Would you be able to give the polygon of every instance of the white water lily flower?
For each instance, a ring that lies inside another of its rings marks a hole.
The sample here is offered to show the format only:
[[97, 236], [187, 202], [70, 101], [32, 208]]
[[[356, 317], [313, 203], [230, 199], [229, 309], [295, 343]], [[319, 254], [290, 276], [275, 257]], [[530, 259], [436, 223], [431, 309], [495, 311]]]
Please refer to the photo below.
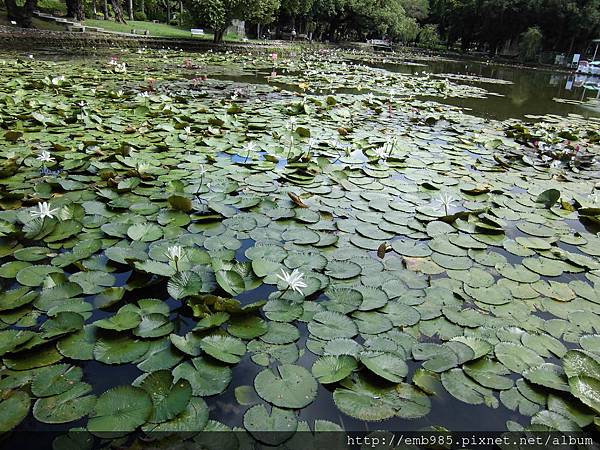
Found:
[[389, 150], [386, 145], [383, 146], [378, 148], [374, 150], [373, 151], [378, 158], [384, 160], [385, 162], [389, 156]]
[[288, 289], [292, 288], [291, 289], [303, 295], [301, 289], [307, 287], [307, 285], [303, 280], [303, 276], [304, 274], [296, 269], [295, 268], [291, 274], [287, 272], [283, 269], [281, 269], [281, 275], [277, 274], [277, 277], [288, 285]]
[[208, 171], [204, 168], [206, 167], [202, 164], [200, 164], [199, 173], [200, 176], [202, 176]]
[[166, 255], [168, 259], [174, 262], [176, 262], [182, 259], [184, 255], [184, 251], [182, 247], [178, 245], [173, 246], [169, 247], [168, 248]]
[[43, 202], [38, 204], [38, 210], [36, 211], [31, 211], [31, 215], [36, 218], [39, 218], [44, 219], [45, 217], [52, 218], [53, 218], [58, 210], [59, 209], [50, 209], [50, 205], [46, 202]]
[[443, 206], [445, 210], [446, 214], [448, 214], [448, 212], [449, 208], [453, 207], [455, 203], [458, 199], [446, 193], [442, 194], [441, 194], [432, 202], [435, 204], [439, 206]]
[[53, 158], [50, 153], [51, 152], [46, 151], [42, 151], [40, 155], [37, 158], [37, 160], [44, 162], [55, 162], [54, 156]]
[[139, 174], [147, 172], [152, 166], [148, 163], [142, 162], [144, 163], [138, 163], [137, 166], [137, 171]]
[[292, 117], [292, 119], [291, 117], [286, 125], [286, 128], [290, 131], [295, 131], [297, 123], [297, 119]]
[[254, 141], [250, 141], [245, 144], [244, 148], [247, 153], [249, 153], [255, 150], [256, 146], [255, 142]]

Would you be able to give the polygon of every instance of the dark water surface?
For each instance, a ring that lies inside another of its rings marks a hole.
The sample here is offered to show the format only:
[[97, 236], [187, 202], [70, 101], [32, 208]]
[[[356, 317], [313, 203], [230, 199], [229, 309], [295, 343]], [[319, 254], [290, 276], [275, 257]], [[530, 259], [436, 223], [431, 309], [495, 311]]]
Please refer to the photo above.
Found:
[[[567, 73], [557, 73], [532, 69], [509, 67], [470, 61], [444, 61], [420, 62], [424, 65], [372, 64], [391, 71], [426, 76], [433, 74], [455, 74], [498, 79], [513, 82], [509, 84], [501, 84], [471, 80], [461, 80], [456, 82], [474, 84], [495, 94], [483, 99], [431, 97], [427, 99], [442, 103], [461, 107], [471, 114], [491, 119], [505, 120], [510, 118], [521, 119], [528, 115], [540, 115], [551, 114], [564, 115], [573, 113], [588, 117], [600, 117], [600, 109], [596, 110], [580, 105], [560, 103], [555, 98], [580, 101], [597, 98], [600, 92], [589, 87], [600, 86], [600, 78], [586, 79]], [[299, 419], [308, 421], [312, 425], [315, 419], [325, 419], [339, 424], [347, 430], [360, 431], [385, 429], [394, 430], [416, 430], [431, 426], [441, 426], [454, 431], [505, 431], [508, 419], [527, 425], [530, 419], [501, 406], [495, 409], [482, 405], [470, 405], [457, 400], [441, 388], [440, 394], [431, 397], [432, 406], [431, 411], [426, 417], [415, 420], [395, 418], [377, 423], [360, 421], [344, 414], [334, 405], [331, 391], [325, 386], [319, 384], [319, 393], [316, 400], [300, 412]], [[243, 360], [233, 368], [233, 381], [224, 393], [205, 399], [209, 406], [211, 419], [220, 421], [231, 427], [241, 427], [243, 414], [249, 407], [238, 405], [233, 392], [238, 385], [253, 385], [254, 376], [264, 368], [253, 363], [247, 353]], [[94, 388], [94, 393], [99, 394], [111, 387], [130, 383], [142, 373], [135, 365], [107, 366], [98, 362], [92, 361], [84, 364], [85, 378]], [[168, 302], [180, 326], [179, 334], [184, 334], [196, 324], [189, 311], [179, 310], [180, 303], [169, 299], [164, 285], [149, 287], [146, 297], [160, 298]], [[67, 430], [74, 426], [85, 426], [86, 419], [73, 423], [57, 426], [41, 424], [30, 416], [18, 429], [36, 431], [43, 430], [56, 431]], [[244, 304], [267, 299], [275, 287], [265, 285], [243, 294], [237, 298]], [[266, 84], [268, 74], [257, 72], [253, 74], [229, 77], [225, 75], [212, 77], [239, 83]], [[316, 357], [306, 350], [297, 363], [310, 369]], [[237, 261], [245, 261], [244, 251], [253, 245], [253, 241], [247, 239], [236, 253]], [[300, 349], [305, 347], [307, 332], [305, 324], [300, 324], [299, 328], [303, 336], [298, 344]], [[517, 262], [514, 256], [499, 248], [494, 250], [507, 256], [510, 262]], [[409, 363], [410, 372], [407, 379], [411, 379], [418, 363]], [[109, 314], [96, 309], [93, 320]], [[129, 275], [123, 274], [119, 280], [123, 285]], [[280, 88], [291, 90], [290, 86], [281, 83]], [[21, 431], [15, 438], [20, 439], [26, 434]]]

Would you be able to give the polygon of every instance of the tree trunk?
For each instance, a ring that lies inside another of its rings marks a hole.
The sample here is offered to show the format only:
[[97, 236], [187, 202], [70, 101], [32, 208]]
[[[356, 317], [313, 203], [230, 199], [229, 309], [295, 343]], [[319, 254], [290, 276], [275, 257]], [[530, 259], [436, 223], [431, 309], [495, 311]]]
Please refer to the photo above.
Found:
[[108, 2], [108, 0], [103, 0], [103, 12], [104, 20], [109, 20]]
[[72, 3], [74, 3], [74, 17], [76, 21], [81, 22], [85, 20], [85, 14], [83, 4], [83, 0], [76, 0]]
[[129, 20], [134, 20], [133, 11], [133, 0], [128, 0], [128, 10]]
[[5, 4], [6, 6], [8, 19], [17, 22], [18, 25], [24, 28], [33, 28], [32, 18], [33, 12], [37, 5], [37, 0], [26, 0], [25, 4], [21, 7], [17, 5], [15, 0], [5, 0]]
[[223, 42], [223, 38], [225, 31], [226, 30], [215, 30], [214, 33], [214, 37], [213, 41], [215, 44], [219, 44]]
[[569, 49], [567, 53], [567, 55], [571, 55], [573, 51], [575, 40], [575, 35], [573, 35], [570, 42]]
[[183, 26], [183, 1], [181, 0], [179, 2], [179, 25], [182, 26]]
[[166, 7], [167, 21], [166, 19], [167, 24], [169, 24], [171, 20], [171, 13], [170, 4], [169, 0], [166, 0]]
[[94, 19], [97, 19], [97, 4], [96, 0], [92, 0], [92, 10], [94, 15]]
[[67, 9], [66, 16], [70, 18], [74, 18], [76, 13], [75, 10], [75, 0], [66, 0], [66, 7]]
[[115, 16], [115, 21], [121, 23], [126, 24], [126, 22], [123, 16], [123, 13], [120, 5], [119, 0], [111, 0], [111, 2]]
[[140, 2], [140, 11], [145, 14], [145, 2], [146, 1], [142, 0]]

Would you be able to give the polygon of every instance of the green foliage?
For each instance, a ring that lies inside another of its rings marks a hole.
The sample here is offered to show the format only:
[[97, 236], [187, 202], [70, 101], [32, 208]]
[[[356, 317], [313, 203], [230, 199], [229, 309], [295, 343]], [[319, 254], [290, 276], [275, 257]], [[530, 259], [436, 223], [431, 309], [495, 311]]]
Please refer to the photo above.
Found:
[[134, 13], [134, 19], [138, 21], [145, 21], [147, 20], [147, 16], [145, 12], [141, 11], [137, 11], [135, 12]]
[[422, 46], [432, 48], [440, 44], [440, 37], [437, 25], [431, 24], [427, 24], [420, 29], [418, 37], [418, 43]]
[[528, 42], [520, 46], [520, 53], [529, 57], [542, 47], [542, 35], [544, 47], [565, 51], [586, 48], [590, 40], [596, 37], [600, 31], [600, 0], [567, 0], [563, 1], [543, 0], [538, 1], [528, 0], [431, 0], [429, 21], [439, 25], [441, 34], [450, 45], [459, 42], [464, 50], [477, 46], [482, 47], [487, 46], [491, 53], [501, 52], [504, 45], [508, 40], [516, 41], [520, 37]]
[[253, 19], [258, 21], [266, 20], [274, 15], [274, 11], [279, 7], [278, 2], [273, 0], [187, 0], [186, 6], [191, 13], [193, 17], [197, 18], [200, 25], [206, 25], [214, 31], [215, 35], [215, 42], [220, 42], [223, 38], [224, 33], [226, 29], [231, 23], [233, 19]]
[[542, 47], [543, 38], [543, 34], [538, 26], [528, 28], [526, 32], [522, 33], [520, 37], [519, 50], [521, 58], [526, 61], [532, 61], [539, 53]]

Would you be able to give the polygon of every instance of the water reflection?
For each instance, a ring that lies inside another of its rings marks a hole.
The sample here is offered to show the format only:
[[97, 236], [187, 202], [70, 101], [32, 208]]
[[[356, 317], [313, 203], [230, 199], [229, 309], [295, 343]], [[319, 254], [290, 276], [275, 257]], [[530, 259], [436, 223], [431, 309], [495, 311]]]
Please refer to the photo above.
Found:
[[[585, 76], [568, 72], [559, 72], [542, 69], [498, 65], [484, 62], [440, 60], [426, 61], [426, 67], [421, 67], [410, 64], [377, 64], [377, 66], [391, 71], [416, 75], [421, 75], [424, 71], [433, 74], [456, 74], [470, 76], [470, 80], [452, 80], [462, 84], [475, 84], [495, 94], [483, 99], [473, 98], [446, 98], [432, 97], [427, 99], [450, 105], [471, 109], [472, 114], [492, 119], [505, 120], [511, 118], [520, 119], [528, 115], [540, 115], [553, 114], [566, 115], [572, 113], [579, 114], [585, 117], [600, 117], [600, 109], [590, 108], [589, 104], [583, 105], [558, 102], [554, 99], [580, 102], [597, 98], [600, 94], [600, 78]], [[510, 84], [495, 84], [485, 79], [496, 79], [510, 82]]]

